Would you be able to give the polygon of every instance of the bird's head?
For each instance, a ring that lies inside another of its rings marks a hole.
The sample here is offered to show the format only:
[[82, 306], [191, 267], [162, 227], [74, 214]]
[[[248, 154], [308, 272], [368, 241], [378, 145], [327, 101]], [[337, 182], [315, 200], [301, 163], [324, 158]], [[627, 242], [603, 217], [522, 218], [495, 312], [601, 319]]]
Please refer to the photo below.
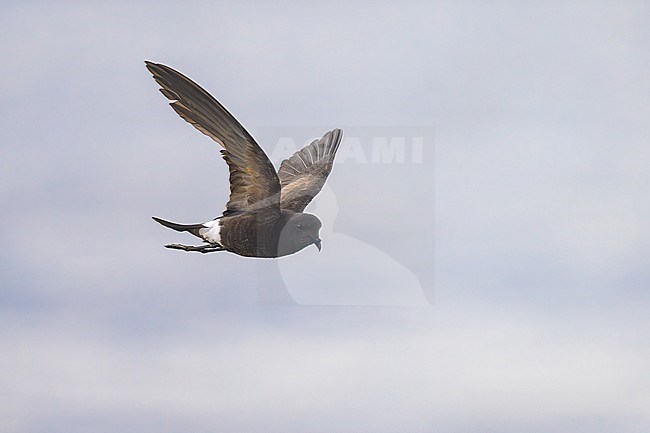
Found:
[[321, 250], [321, 240], [319, 236], [319, 231], [322, 226], [321, 222], [315, 215], [304, 213], [297, 213], [292, 215], [285, 225], [282, 234], [283, 239], [299, 249], [304, 248], [312, 244], [316, 245], [319, 251]]

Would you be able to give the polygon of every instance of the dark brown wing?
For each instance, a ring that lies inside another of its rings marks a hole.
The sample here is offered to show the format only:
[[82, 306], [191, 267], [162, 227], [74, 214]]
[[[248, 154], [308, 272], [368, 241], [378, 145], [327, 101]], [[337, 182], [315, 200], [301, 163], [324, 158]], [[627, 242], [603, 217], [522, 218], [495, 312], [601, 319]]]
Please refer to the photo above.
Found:
[[279, 199], [281, 186], [276, 172], [267, 156], [247, 131], [215, 98], [193, 81], [177, 71], [165, 65], [145, 61], [147, 69], [152, 73], [155, 80], [161, 87], [160, 92], [171, 101], [170, 105], [181, 117], [200, 131], [213, 139], [223, 147], [222, 154], [229, 167], [230, 175], [230, 197], [224, 215], [230, 215], [235, 213], [259, 211], [263, 209], [271, 216], [278, 216], [280, 212]]
[[312, 143], [282, 162], [278, 174], [282, 188], [280, 208], [302, 212], [310, 201], [319, 193], [327, 178], [332, 168], [334, 159], [343, 135], [341, 129], [335, 129], [326, 133], [321, 139], [313, 141]]

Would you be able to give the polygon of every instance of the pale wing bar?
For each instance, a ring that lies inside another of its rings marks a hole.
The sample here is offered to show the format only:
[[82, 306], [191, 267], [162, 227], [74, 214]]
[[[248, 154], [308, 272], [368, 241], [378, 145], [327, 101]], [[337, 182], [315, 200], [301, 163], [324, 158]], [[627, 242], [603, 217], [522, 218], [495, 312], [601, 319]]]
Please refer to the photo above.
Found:
[[240, 212], [258, 211], [264, 209], [274, 215], [279, 215], [280, 182], [274, 168], [267, 156], [243, 126], [214, 98], [210, 94], [189, 78], [167, 66], [146, 61], [146, 66], [161, 87], [161, 93], [171, 101], [170, 105], [181, 117], [200, 131], [218, 142], [225, 149], [221, 152], [229, 167], [231, 184], [231, 195], [224, 215]]

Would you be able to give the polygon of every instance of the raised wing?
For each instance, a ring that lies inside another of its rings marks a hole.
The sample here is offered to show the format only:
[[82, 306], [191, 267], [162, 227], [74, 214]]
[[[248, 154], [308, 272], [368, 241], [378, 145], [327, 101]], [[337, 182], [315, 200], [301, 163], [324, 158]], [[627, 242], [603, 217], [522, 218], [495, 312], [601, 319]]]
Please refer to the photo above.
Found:
[[280, 212], [279, 200], [281, 187], [275, 169], [264, 152], [244, 128], [215, 98], [193, 81], [179, 72], [165, 65], [145, 61], [147, 69], [152, 73], [155, 80], [161, 87], [160, 92], [171, 101], [170, 105], [181, 117], [203, 133], [213, 139], [223, 147], [222, 154], [229, 167], [230, 175], [230, 197], [223, 215], [229, 215], [242, 212], [266, 212], [271, 216], [278, 216]]
[[280, 205], [282, 209], [292, 210], [296, 212], [302, 212], [308, 204], [320, 191], [332, 169], [334, 159], [342, 138], [342, 129], [335, 129], [326, 133], [321, 139], [313, 141], [312, 143], [282, 162], [278, 174], [282, 188]]

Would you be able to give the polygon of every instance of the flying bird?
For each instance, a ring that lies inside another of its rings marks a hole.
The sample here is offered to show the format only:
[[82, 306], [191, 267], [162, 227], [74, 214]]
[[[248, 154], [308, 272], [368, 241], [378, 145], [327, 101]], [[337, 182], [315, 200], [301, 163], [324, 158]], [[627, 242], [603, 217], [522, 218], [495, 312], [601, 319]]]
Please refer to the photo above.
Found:
[[187, 232], [203, 240], [203, 244], [195, 246], [169, 243], [168, 248], [205, 253], [217, 251], [228, 251], [242, 256], [274, 258], [293, 254], [313, 244], [321, 251], [321, 240], [318, 233], [323, 223], [314, 215], [302, 211], [320, 191], [332, 169], [334, 159], [342, 138], [342, 129], [334, 129], [284, 160], [277, 172], [265, 153], [243, 126], [213, 97], [196, 83], [179, 72], [165, 65], [145, 61], [146, 67], [160, 86], [161, 93], [171, 101], [170, 105], [183, 119], [214, 140], [222, 147], [221, 153], [229, 168], [230, 196], [223, 213], [213, 220], [196, 224], [181, 224], [153, 217], [155, 221], [178, 232]]

